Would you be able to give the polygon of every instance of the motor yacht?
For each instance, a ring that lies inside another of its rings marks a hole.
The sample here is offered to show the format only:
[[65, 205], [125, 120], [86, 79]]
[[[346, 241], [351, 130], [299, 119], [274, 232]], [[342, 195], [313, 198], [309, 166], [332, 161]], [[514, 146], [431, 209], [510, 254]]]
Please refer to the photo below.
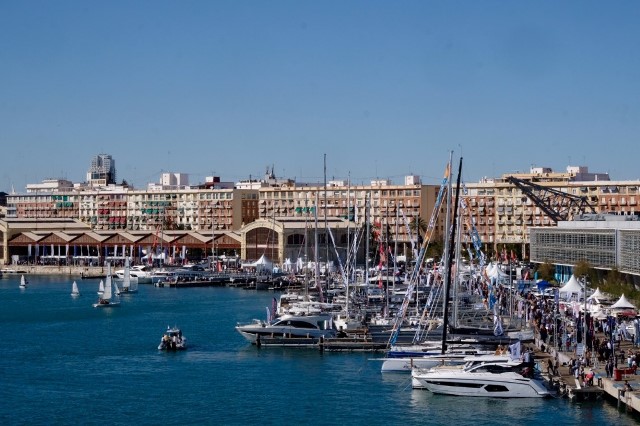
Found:
[[[148, 266], [142, 265], [135, 265], [130, 267], [129, 274], [131, 278], [137, 278], [138, 283], [143, 284], [151, 284], [153, 276], [151, 271]], [[125, 269], [121, 269], [114, 272], [118, 279], [124, 279], [125, 273]]]
[[412, 371], [412, 385], [414, 389], [427, 389], [434, 393], [461, 396], [511, 398], [529, 398], [550, 396], [550, 392], [544, 385], [542, 379], [531, 376], [531, 367], [519, 361], [491, 359], [488, 355], [486, 361], [477, 360], [471, 365], [467, 365], [462, 368], [434, 368], [427, 371], [417, 370]]
[[315, 339], [335, 337], [337, 332], [333, 327], [332, 315], [322, 313], [314, 315], [298, 315], [286, 314], [276, 318], [271, 321], [256, 320], [249, 324], [239, 324], [235, 327], [238, 332], [250, 342], [255, 344], [258, 338], [310, 338]]

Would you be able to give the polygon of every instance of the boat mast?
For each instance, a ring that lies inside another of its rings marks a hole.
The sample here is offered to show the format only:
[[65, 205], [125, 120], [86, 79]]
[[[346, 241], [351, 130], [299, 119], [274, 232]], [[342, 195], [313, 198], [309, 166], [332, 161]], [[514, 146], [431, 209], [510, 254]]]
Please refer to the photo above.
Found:
[[324, 155], [323, 169], [324, 171], [324, 206], [323, 213], [324, 211], [325, 245], [325, 256], [326, 254], [325, 263], [325, 278], [327, 289], [328, 289], [330, 285], [329, 264], [329, 255], [328, 232], [328, 223], [327, 212], [328, 208], [327, 203], [327, 191], [326, 168], [326, 152]]
[[369, 244], [370, 234], [369, 211], [369, 195], [368, 191], [365, 195], [365, 225], [366, 229], [365, 248], [365, 284], [368, 291], [369, 284]]
[[318, 261], [319, 257], [318, 228], [318, 214], [317, 210], [318, 202], [318, 191], [316, 191], [315, 204], [314, 212], [315, 222], [314, 238], [315, 268], [315, 283], [318, 290], [320, 294], [320, 301], [323, 302], [322, 289], [319, 277], [320, 277], [319, 265]]
[[308, 212], [309, 214], [308, 201], [307, 197], [309, 192], [305, 192], [305, 232], [304, 241], [305, 245], [304, 250], [304, 266], [303, 264], [305, 290], [304, 295], [304, 300], [307, 301], [309, 300], [308, 292], [309, 286], [308, 261]]
[[457, 217], [459, 194], [461, 177], [462, 161], [462, 156], [460, 159], [457, 180], [453, 215], [452, 224], [450, 232], [449, 245], [447, 248], [448, 251], [446, 267], [447, 272], [444, 290], [445, 291], [444, 300], [444, 324], [442, 338], [442, 354], [446, 353], [446, 344], [448, 321], [448, 313], [449, 291], [451, 283], [451, 273], [450, 273], [454, 251], [454, 244], [451, 244], [455, 238]]

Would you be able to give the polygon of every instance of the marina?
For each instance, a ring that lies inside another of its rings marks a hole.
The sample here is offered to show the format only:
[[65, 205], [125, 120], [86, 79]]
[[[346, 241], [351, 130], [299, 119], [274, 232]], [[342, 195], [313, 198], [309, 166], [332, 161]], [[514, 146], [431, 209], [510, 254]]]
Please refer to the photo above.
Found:
[[[97, 310], [90, 308], [99, 280], [78, 281], [81, 296], [69, 296], [70, 281], [64, 276], [29, 276], [30, 285], [23, 293], [18, 290], [19, 276], [6, 276], [0, 280], [0, 299], [6, 307], [0, 314], [0, 322], [6, 327], [21, 327], [25, 333], [8, 336], [8, 352], [0, 361], [5, 384], [0, 415], [10, 423], [22, 422], [41, 423], [55, 415], [59, 424], [77, 423], [94, 397], [109, 397], [115, 408], [107, 414], [96, 413], [96, 421], [126, 421], [132, 411], [149, 423], [208, 422], [213, 418], [226, 424], [263, 424], [265, 415], [274, 422], [284, 422], [292, 416], [309, 418], [309, 424], [351, 423], [356, 424], [423, 424], [426, 415], [434, 425], [470, 422], [480, 425], [507, 425], [525, 418], [533, 423], [557, 422], [569, 425], [585, 421], [619, 425], [636, 424], [633, 417], [615, 403], [601, 401], [574, 409], [568, 397], [522, 401], [502, 399], [498, 417], [497, 406], [489, 400], [473, 398], [473, 404], [464, 402], [466, 397], [439, 396], [423, 390], [412, 390], [409, 376], [402, 374], [381, 374], [380, 363], [371, 360], [372, 352], [330, 350], [332, 341], [328, 338], [325, 350], [285, 347], [256, 347], [245, 340], [234, 329], [235, 324], [264, 311], [272, 303], [273, 293], [227, 287], [189, 288], [176, 292], [143, 284], [135, 297], [122, 299], [119, 310]], [[158, 328], [177, 323], [189, 336], [189, 349], [174, 354], [157, 351]], [[165, 413], [154, 396], [158, 388], [177, 407], [175, 412]], [[332, 415], [324, 419], [316, 417], [317, 407], [311, 402], [320, 398], [332, 407]], [[252, 396], [261, 406], [259, 412], [245, 406], [246, 381], [252, 381]], [[92, 367], [103, 360], [108, 360], [109, 385], [104, 385], [103, 372]], [[296, 394], [303, 395], [308, 404], [293, 406], [288, 402]], [[603, 388], [621, 384], [602, 378]], [[193, 400], [193, 394], [208, 400], [206, 405]], [[272, 391], [275, 384], [286, 387], [277, 395]], [[22, 402], [26, 390], [30, 395], [29, 405]], [[133, 399], [124, 395], [132, 392], [142, 396]], [[41, 341], [48, 341], [46, 351], [42, 351]], [[225, 382], [224, 393], [218, 386]], [[350, 345], [345, 339], [340, 345]]]

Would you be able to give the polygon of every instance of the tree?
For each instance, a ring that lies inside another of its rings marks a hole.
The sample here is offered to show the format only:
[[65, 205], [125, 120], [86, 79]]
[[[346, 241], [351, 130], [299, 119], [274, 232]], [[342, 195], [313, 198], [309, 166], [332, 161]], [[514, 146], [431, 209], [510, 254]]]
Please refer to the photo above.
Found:
[[587, 262], [583, 260], [578, 262], [577, 262], [575, 266], [573, 268], [573, 275], [577, 278], [589, 276], [592, 270], [592, 269], [591, 265]]
[[537, 269], [538, 275], [539, 278], [547, 281], [551, 281], [554, 279], [555, 271], [555, 266], [551, 263], [547, 261], [545, 261], [545, 262], [539, 265]]
[[422, 218], [419, 216], [415, 216], [409, 224], [409, 227], [411, 231], [415, 236], [416, 232], [421, 236], [425, 233], [428, 227], [428, 225], [426, 221]]

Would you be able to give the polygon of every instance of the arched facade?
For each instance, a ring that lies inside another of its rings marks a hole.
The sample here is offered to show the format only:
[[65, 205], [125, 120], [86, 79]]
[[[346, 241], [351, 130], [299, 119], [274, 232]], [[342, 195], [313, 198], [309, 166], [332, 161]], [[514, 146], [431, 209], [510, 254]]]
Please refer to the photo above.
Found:
[[249, 260], [257, 260], [263, 255], [270, 259], [275, 263], [283, 264], [284, 258], [284, 246], [283, 233], [284, 229], [282, 223], [277, 221], [260, 219], [255, 221], [241, 229], [241, 244], [242, 250], [241, 255], [242, 259]]

